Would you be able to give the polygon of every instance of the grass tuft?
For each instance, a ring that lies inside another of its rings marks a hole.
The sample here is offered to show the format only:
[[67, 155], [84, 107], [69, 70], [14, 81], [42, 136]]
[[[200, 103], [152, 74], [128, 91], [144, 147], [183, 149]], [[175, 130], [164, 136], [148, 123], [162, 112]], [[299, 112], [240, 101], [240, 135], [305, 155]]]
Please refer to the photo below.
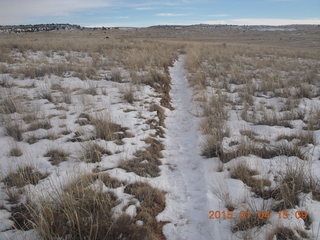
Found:
[[69, 155], [69, 154], [61, 150], [56, 149], [52, 149], [48, 151], [44, 156], [46, 157], [50, 157], [49, 161], [54, 165], [58, 165], [62, 162], [67, 160], [67, 158]]
[[82, 160], [88, 163], [93, 163], [100, 162], [104, 154], [110, 155], [113, 154], [96, 143], [90, 142], [88, 143], [87, 143], [82, 146], [83, 148], [83, 155]]
[[6, 186], [11, 187], [16, 187], [20, 188], [25, 186], [29, 184], [36, 185], [41, 180], [47, 177], [49, 175], [47, 174], [43, 174], [38, 171], [37, 170], [30, 166], [26, 166], [22, 167], [19, 167], [16, 172], [12, 172], [7, 175], [2, 181], [4, 182]]

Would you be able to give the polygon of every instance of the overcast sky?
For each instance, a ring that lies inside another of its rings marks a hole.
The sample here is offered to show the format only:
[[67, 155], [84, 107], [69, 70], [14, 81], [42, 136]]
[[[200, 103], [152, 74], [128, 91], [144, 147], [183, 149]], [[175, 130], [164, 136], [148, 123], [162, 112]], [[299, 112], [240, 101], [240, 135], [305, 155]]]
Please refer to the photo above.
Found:
[[163, 24], [195, 24], [202, 23], [213, 24], [264, 25], [307, 24], [320, 24], [320, 0], [192, 0], [165, 0], [161, 1], [151, 0], [56, 0], [0, 0], [0, 25], [15, 24], [58, 23], [64, 23], [79, 24], [83, 26], [134, 26], [139, 27]]

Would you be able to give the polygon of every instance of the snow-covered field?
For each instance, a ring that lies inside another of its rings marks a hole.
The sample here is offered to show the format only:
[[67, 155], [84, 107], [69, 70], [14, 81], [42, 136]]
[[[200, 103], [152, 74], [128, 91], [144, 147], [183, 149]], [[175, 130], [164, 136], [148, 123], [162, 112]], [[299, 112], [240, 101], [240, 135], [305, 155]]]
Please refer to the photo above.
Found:
[[3, 38], [0, 64], [0, 239], [188, 239], [318, 239], [320, 235], [320, 160], [320, 60], [316, 50], [215, 43], [114, 39], [102, 41], [95, 32], [87, 34], [82, 32], [76, 44], [74, 32], [68, 39], [51, 33], [52, 41], [48, 43], [48, 36], [38, 36], [36, 41], [31, 33], [23, 43], [18, 39]]

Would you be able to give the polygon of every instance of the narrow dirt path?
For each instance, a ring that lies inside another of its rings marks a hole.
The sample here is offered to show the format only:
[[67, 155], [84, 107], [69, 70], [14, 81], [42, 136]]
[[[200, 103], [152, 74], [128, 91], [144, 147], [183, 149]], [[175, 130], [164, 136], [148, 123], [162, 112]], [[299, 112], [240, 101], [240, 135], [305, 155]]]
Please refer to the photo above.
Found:
[[205, 161], [200, 155], [199, 142], [199, 119], [193, 115], [192, 90], [188, 85], [186, 77], [186, 71], [184, 67], [184, 57], [182, 54], [179, 58], [169, 70], [172, 81], [172, 89], [170, 93], [175, 110], [167, 113], [166, 124], [166, 138], [165, 142], [166, 148], [164, 152], [164, 162], [170, 165], [170, 169], [162, 171], [162, 176], [165, 180], [166, 198], [166, 210], [157, 217], [162, 220], [170, 221], [170, 223], [165, 225], [164, 230], [167, 239], [188, 239], [192, 240], [213, 239], [219, 239], [214, 233], [215, 224], [208, 220], [208, 213], [210, 209], [208, 199], [206, 178]]

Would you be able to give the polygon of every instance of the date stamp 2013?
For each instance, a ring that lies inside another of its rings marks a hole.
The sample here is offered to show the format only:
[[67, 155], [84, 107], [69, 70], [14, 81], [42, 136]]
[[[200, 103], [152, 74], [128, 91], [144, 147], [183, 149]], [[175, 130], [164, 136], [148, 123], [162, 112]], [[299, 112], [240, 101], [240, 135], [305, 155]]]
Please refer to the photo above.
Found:
[[253, 217], [257, 217], [260, 219], [266, 219], [270, 218], [272, 214], [277, 214], [279, 218], [286, 219], [305, 219], [308, 217], [308, 213], [305, 211], [280, 211], [276, 212], [266, 211], [258, 211], [253, 213], [250, 211], [237, 211], [239, 212], [233, 211], [216, 211], [210, 210], [208, 219], [215, 219], [219, 220], [224, 219], [240, 219], [244, 220], [245, 219], [249, 219]]

